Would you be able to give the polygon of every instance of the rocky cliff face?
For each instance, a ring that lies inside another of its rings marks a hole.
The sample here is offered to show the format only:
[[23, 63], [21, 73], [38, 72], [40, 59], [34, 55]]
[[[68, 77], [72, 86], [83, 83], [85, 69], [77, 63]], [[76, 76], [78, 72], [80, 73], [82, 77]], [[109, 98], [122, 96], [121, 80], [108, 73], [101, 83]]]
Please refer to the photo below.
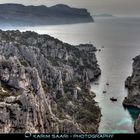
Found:
[[124, 105], [134, 106], [140, 108], [140, 56], [138, 56], [134, 58], [133, 69], [133, 71], [132, 76], [128, 77], [125, 83], [125, 85], [128, 89], [128, 97], [126, 97], [124, 101]]
[[136, 133], [140, 133], [140, 114], [134, 125], [134, 129]]
[[32, 32], [8, 31], [0, 31], [0, 133], [23, 133], [27, 131], [35, 133], [42, 132], [40, 133], [57, 132], [97, 132], [100, 119], [101, 116], [100, 109], [94, 100], [95, 94], [90, 91], [90, 81], [97, 77], [101, 72], [97, 63], [95, 52], [96, 50], [94, 46], [89, 44], [82, 44], [77, 46], [73, 46], [62, 42], [59, 40], [47, 35], [42, 35]]
[[[133, 65], [133, 71], [132, 76], [128, 77], [125, 83], [125, 85], [128, 89], [128, 95], [124, 100], [123, 105], [126, 106], [132, 106], [136, 107], [140, 109], [140, 55], [136, 57], [132, 60], [134, 60]], [[135, 129], [136, 133], [140, 133], [140, 115], [135, 123]]]

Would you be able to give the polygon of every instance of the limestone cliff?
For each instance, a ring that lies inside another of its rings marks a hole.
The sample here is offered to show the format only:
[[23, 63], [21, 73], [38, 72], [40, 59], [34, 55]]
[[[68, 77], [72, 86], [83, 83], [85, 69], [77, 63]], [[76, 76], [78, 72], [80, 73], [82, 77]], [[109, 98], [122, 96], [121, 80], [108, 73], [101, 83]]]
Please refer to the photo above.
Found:
[[[132, 76], [128, 77], [125, 83], [125, 85], [128, 89], [128, 95], [124, 100], [123, 105], [126, 106], [132, 106], [136, 107], [140, 109], [140, 55], [136, 57], [132, 60], [134, 60], [133, 65], [133, 71]], [[135, 123], [135, 129], [136, 133], [140, 133], [140, 115]]]
[[47, 35], [40, 35], [34, 32], [26, 31], [28, 32], [12, 31], [4, 31], [0, 30], [0, 133], [23, 133], [27, 131], [35, 133], [42, 132], [40, 133], [57, 132], [98, 132], [98, 126], [101, 116], [100, 109], [94, 99], [95, 95], [94, 93], [90, 92], [90, 80], [94, 80], [101, 72], [97, 63], [95, 52], [96, 50], [94, 46], [90, 44], [83, 44], [74, 46], [64, 43], [59, 40]]
[[134, 58], [133, 69], [133, 71], [132, 76], [128, 77], [125, 83], [125, 85], [128, 89], [128, 97], [125, 98], [124, 103], [126, 105], [134, 106], [140, 108], [140, 56], [138, 56]]

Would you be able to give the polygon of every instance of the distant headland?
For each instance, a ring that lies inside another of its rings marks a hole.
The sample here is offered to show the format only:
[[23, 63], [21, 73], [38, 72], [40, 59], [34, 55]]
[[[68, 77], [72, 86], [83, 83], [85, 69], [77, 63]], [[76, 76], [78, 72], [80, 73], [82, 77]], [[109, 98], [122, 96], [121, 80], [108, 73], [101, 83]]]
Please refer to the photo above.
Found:
[[10, 25], [14, 26], [19, 25], [23, 26], [24, 25], [49, 25], [66, 24], [81, 23], [92, 22], [94, 21], [87, 9], [81, 8], [73, 8], [66, 5], [60, 4], [51, 7], [43, 6], [45, 5], [35, 6], [31, 5], [27, 6], [20, 4], [0, 4], [0, 24], [3, 25]]
[[114, 15], [104, 13], [102, 14], [97, 14], [93, 16], [95, 17], [114, 17]]

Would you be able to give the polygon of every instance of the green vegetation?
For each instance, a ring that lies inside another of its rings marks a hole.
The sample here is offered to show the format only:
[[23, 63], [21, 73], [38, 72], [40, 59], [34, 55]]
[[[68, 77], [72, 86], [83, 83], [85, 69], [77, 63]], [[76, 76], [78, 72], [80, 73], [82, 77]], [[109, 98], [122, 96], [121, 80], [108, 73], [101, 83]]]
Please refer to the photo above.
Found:
[[48, 59], [51, 63], [53, 66], [59, 66], [59, 62], [58, 64], [59, 60], [59, 58], [48, 57]]
[[16, 91], [16, 93], [14, 93], [14, 96], [18, 96], [22, 94], [21, 93], [20, 91]]
[[[96, 132], [98, 123], [99, 120], [98, 120], [100, 113], [100, 109], [97, 105], [96, 107], [96, 103], [93, 99], [93, 96], [89, 94], [89, 91], [87, 91], [87, 92], [83, 90], [79, 93], [80, 95], [80, 96], [77, 101], [73, 99], [72, 90], [70, 91], [70, 86], [73, 86], [75, 81], [71, 80], [73, 81], [65, 82], [64, 83], [66, 89], [66, 84], [69, 88], [68, 90], [67, 88], [67, 93], [65, 90], [65, 95], [64, 95], [60, 98], [55, 101], [57, 105], [57, 106], [53, 107], [55, 106], [51, 107], [54, 109], [52, 111], [61, 119], [65, 119], [67, 114], [73, 118], [73, 121], [79, 123], [81, 128], [84, 132]], [[71, 105], [67, 104], [70, 102], [73, 104]]]
[[0, 90], [0, 100], [6, 97], [12, 96], [11, 95], [11, 93], [7, 92], [2, 92], [4, 91]]
[[99, 108], [95, 106], [94, 102], [90, 101], [89, 102], [87, 101], [83, 103], [81, 104], [83, 105], [78, 104], [80, 105], [77, 105], [77, 110], [74, 115], [74, 117], [76, 121], [76, 122], [80, 123], [82, 127], [81, 127], [83, 131], [92, 132], [92, 133], [95, 132], [96, 128], [95, 130], [95, 125], [98, 124], [97, 119], [99, 118], [100, 110]]
[[1, 67], [4, 69], [9, 68], [7, 69], [11, 69], [11, 63], [8, 61], [2, 61], [1, 63]]
[[61, 119], [65, 119], [66, 118], [65, 114], [66, 116], [66, 111], [65, 113], [66, 108], [65, 108], [67, 103], [69, 100], [65, 94], [64, 96], [56, 100], [57, 106], [58, 107], [54, 107], [53, 105], [52, 110], [54, 113], [55, 114], [57, 114], [55, 115]]
[[64, 91], [66, 94], [68, 92], [72, 92], [75, 87], [78, 86], [79, 88], [80, 84], [79, 80], [75, 78], [76, 79], [73, 79], [69, 81], [63, 81]]
[[18, 89], [14, 89], [10, 86], [6, 85], [5, 83], [1, 82], [0, 91], [0, 101], [2, 101], [7, 97], [12, 96], [16, 96], [14, 97], [21, 95], [21, 93]]
[[24, 67], [28, 67], [28, 63], [24, 60], [21, 60], [20, 62]]
[[45, 90], [43, 91], [48, 91], [46, 92], [50, 91], [50, 87], [48, 86], [46, 82], [42, 81], [41, 81], [43, 89]]

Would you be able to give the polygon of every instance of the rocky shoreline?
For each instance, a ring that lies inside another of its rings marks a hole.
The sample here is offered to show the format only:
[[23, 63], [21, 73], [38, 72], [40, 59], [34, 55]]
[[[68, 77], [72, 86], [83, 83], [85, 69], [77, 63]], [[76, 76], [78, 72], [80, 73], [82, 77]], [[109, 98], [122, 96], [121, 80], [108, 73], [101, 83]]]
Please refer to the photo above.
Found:
[[[128, 96], [126, 97], [125, 98], [123, 102], [123, 105], [127, 107], [131, 107], [132, 106], [140, 109], [140, 55], [136, 57], [132, 60], [134, 60], [133, 65], [133, 69], [132, 76], [128, 77], [126, 81], [125, 80], [125, 85], [128, 90]], [[135, 123], [134, 128], [134, 129], [136, 133], [140, 133], [140, 114], [139, 116]]]
[[34, 32], [26, 31], [28, 32], [12, 31], [4, 31], [0, 30], [0, 133], [23, 133], [27, 131], [34, 133], [54, 133], [58, 132], [73, 133], [87, 133], [85, 132], [97, 133], [101, 116], [101, 112], [99, 106], [94, 100], [95, 94], [90, 91], [90, 80], [93, 80], [101, 74], [101, 71], [97, 63], [97, 60], [95, 54], [96, 48], [90, 44], [82, 44], [75, 46], [65, 43], [48, 35], [40, 35]]

